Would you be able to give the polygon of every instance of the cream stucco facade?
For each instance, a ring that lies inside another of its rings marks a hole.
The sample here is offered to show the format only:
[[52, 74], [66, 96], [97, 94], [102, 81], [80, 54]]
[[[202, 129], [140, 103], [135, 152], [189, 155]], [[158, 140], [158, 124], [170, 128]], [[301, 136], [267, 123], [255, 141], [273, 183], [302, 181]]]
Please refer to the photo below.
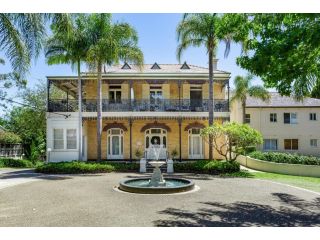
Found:
[[[102, 76], [102, 124], [101, 147], [103, 160], [123, 160], [138, 159], [135, 154], [138, 148], [142, 153], [152, 144], [163, 144], [171, 158], [173, 149], [177, 152], [176, 159], [184, 160], [193, 159], [208, 159], [209, 147], [207, 142], [200, 135], [200, 129], [208, 125], [208, 106], [209, 90], [208, 69], [186, 64], [159, 64], [160, 69], [150, 65], [145, 65], [142, 71], [131, 65], [116, 66]], [[53, 162], [78, 160], [80, 151], [84, 160], [97, 160], [97, 82], [93, 75], [88, 74], [82, 76], [81, 96], [82, 104], [81, 120], [78, 111], [78, 87], [76, 77], [68, 76], [56, 76], [48, 77], [48, 88], [55, 87], [67, 93], [67, 99], [51, 99], [49, 93], [47, 119], [47, 145], [51, 150], [48, 159]], [[230, 73], [215, 70], [214, 74], [215, 110], [215, 121], [221, 122], [228, 121], [230, 116], [228, 100], [229, 81]], [[79, 122], [82, 122], [82, 150], [79, 146]], [[215, 151], [214, 158], [222, 158]]]
[[[263, 103], [260, 101], [256, 102], [251, 99], [247, 100], [246, 112], [248, 120], [250, 116], [250, 126], [258, 130], [263, 136], [265, 143], [257, 148], [264, 151], [295, 152], [310, 155], [320, 156], [320, 100], [307, 98], [304, 102], [297, 102], [292, 98], [278, 96], [278, 94], [272, 93], [270, 102]], [[231, 121], [242, 122], [242, 108], [240, 102], [234, 102], [231, 107]], [[289, 113], [291, 121], [285, 120], [286, 115], [288, 120]], [[287, 143], [287, 147], [285, 147], [285, 142]], [[287, 149], [291, 146], [292, 149]], [[295, 139], [290, 141], [289, 139]]]

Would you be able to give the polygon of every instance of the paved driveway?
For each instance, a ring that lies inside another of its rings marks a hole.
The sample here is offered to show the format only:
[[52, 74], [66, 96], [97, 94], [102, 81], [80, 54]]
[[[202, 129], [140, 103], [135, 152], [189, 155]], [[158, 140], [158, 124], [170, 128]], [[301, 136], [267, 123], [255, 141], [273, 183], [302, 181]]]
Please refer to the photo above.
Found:
[[110, 173], [101, 175], [53, 176], [40, 175], [36, 177], [39, 180], [5, 188], [0, 190], [0, 226], [320, 226], [320, 195], [318, 194], [266, 181], [251, 179], [223, 178], [201, 175], [183, 175], [187, 178], [193, 179], [201, 190], [192, 193], [175, 195], [145, 195], [131, 194], [115, 191], [114, 188], [121, 179], [142, 176], [138, 174]]

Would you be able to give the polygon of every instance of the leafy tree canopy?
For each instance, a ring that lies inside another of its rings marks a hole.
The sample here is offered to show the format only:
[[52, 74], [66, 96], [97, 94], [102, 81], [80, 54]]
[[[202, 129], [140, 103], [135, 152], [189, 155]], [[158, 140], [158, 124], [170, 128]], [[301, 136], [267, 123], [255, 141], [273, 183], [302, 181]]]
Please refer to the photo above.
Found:
[[213, 139], [213, 147], [220, 155], [224, 156], [226, 160], [234, 161], [239, 155], [244, 154], [247, 149], [254, 147], [259, 144], [262, 144], [263, 140], [261, 133], [246, 124], [241, 124], [233, 122], [227, 122], [223, 124], [216, 123], [201, 130], [201, 136], [206, 140], [211, 136]]
[[320, 71], [320, 14], [245, 14], [248, 18], [247, 28], [241, 28], [249, 37], [246, 47], [246, 52], [237, 59], [237, 63], [243, 68], [248, 70], [251, 73], [258, 76], [263, 80], [266, 87], [276, 88], [281, 95], [295, 95], [298, 99], [309, 95], [313, 88], [319, 83]]

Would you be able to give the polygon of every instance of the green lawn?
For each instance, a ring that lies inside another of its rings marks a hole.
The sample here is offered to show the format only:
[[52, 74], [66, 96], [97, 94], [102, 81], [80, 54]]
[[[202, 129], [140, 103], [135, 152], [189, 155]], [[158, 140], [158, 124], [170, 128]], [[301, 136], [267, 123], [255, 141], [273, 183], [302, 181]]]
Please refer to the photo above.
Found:
[[299, 187], [318, 192], [320, 193], [320, 178], [310, 177], [296, 176], [279, 174], [262, 172], [249, 172], [245, 170], [243, 170], [239, 173], [232, 174], [228, 174], [225, 176], [242, 177], [253, 178], [258, 179], [269, 180], [294, 186]]

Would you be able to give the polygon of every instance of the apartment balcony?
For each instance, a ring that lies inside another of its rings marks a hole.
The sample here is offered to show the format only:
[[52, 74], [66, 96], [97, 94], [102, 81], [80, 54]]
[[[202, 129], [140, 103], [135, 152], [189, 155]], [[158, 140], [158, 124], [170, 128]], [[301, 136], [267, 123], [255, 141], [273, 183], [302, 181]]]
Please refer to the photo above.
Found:
[[[102, 111], [105, 112], [208, 112], [209, 99], [201, 99], [197, 100], [191, 99], [152, 99], [154, 100], [146, 99], [134, 99], [130, 100], [128, 99], [116, 100], [102, 99]], [[70, 99], [67, 100], [63, 99], [50, 99], [48, 102], [48, 112], [78, 112], [78, 100]], [[97, 112], [97, 99], [84, 99], [82, 103], [82, 112]], [[214, 112], [229, 112], [229, 105], [228, 100], [222, 99], [214, 99]]]

